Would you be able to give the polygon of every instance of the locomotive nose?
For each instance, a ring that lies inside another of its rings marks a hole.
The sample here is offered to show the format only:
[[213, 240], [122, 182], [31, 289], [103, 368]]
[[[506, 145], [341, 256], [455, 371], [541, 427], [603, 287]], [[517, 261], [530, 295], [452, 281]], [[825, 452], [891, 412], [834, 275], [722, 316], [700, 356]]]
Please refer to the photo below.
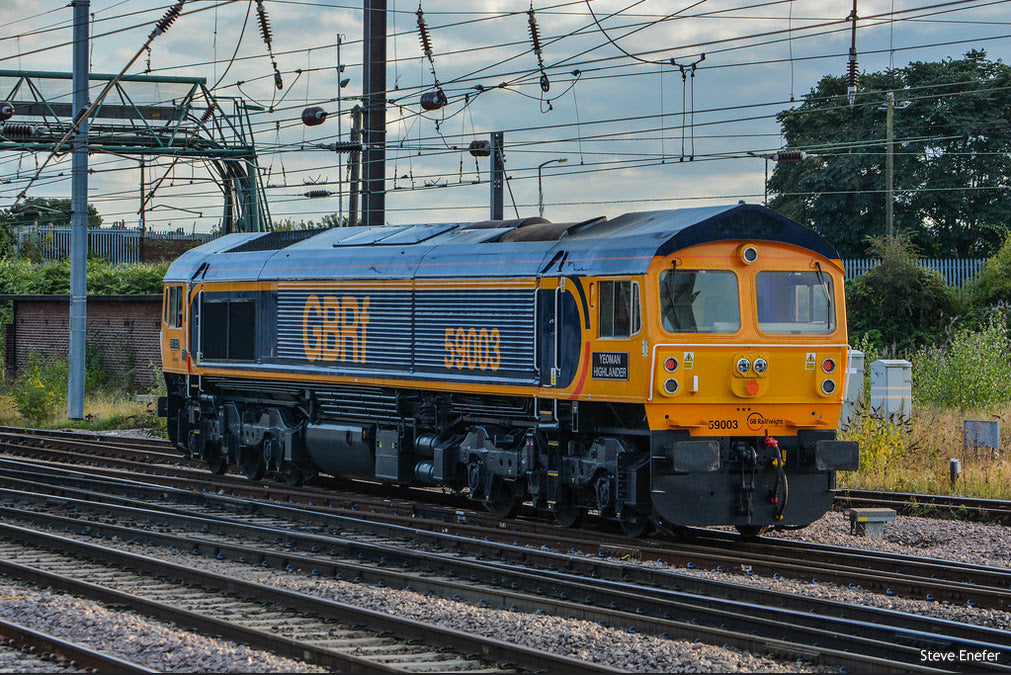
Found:
[[761, 396], [767, 393], [769, 385], [769, 355], [761, 352], [741, 352], [733, 355], [731, 359], [732, 366], [730, 376], [732, 392], [740, 398], [753, 398]]

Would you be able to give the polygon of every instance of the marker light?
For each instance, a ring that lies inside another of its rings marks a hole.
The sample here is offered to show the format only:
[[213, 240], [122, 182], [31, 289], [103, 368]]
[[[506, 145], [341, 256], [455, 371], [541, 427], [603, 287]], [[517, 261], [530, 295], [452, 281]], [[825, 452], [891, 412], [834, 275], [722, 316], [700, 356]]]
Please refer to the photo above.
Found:
[[673, 372], [677, 370], [678, 366], [678, 360], [674, 357], [668, 357], [664, 363], [664, 367], [667, 372]]
[[826, 395], [830, 395], [834, 393], [836, 389], [836, 384], [834, 380], [830, 379], [825, 379], [821, 384], [821, 391]]
[[823, 360], [821, 365], [823, 372], [827, 373], [831, 373], [835, 371], [836, 367], [836, 362], [831, 358], [827, 358]]
[[667, 378], [664, 383], [664, 391], [669, 394], [674, 394], [678, 391], [679, 385], [677, 380], [673, 378]]
[[751, 362], [746, 358], [740, 358], [736, 364], [738, 372], [742, 374], [746, 374], [751, 368]]

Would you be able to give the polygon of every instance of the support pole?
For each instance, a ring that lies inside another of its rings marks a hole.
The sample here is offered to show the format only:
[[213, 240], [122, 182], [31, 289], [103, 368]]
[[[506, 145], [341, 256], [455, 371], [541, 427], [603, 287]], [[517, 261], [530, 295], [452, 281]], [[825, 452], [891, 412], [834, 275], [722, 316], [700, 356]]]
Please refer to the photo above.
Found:
[[886, 203], [885, 207], [886, 217], [886, 235], [889, 237], [893, 236], [893, 208], [894, 186], [894, 103], [894, 92], [887, 92], [887, 108], [886, 117], [887, 139], [886, 164], [885, 172], [886, 176]]
[[[72, 138], [73, 151], [72, 160], [70, 311], [70, 320], [68, 396], [68, 417], [72, 420], [83, 420], [86, 326], [88, 219], [87, 199], [88, 181], [88, 137], [90, 122], [84, 118]], [[89, 108], [88, 94], [89, 68], [88, 56], [90, 0], [76, 0], [72, 3], [74, 8], [73, 81], [73, 112], [75, 120]]]
[[491, 188], [490, 199], [490, 220], [502, 220], [504, 216], [504, 165], [503, 154], [504, 132], [493, 132], [491, 136], [490, 147], [491, 178], [490, 183]]
[[363, 161], [364, 187], [362, 208], [363, 224], [367, 226], [381, 226], [385, 224], [385, 143], [386, 137], [385, 122], [386, 58], [386, 0], [364, 0], [364, 25], [363, 56], [364, 78], [363, 95], [365, 122], [365, 145]]
[[[350, 176], [348, 226], [354, 227], [359, 224], [360, 168], [361, 164], [361, 153], [354, 149], [349, 156], [350, 166], [349, 170]], [[355, 144], [361, 144], [362, 114], [362, 107], [356, 105], [352, 110], [352, 120], [351, 141]]]

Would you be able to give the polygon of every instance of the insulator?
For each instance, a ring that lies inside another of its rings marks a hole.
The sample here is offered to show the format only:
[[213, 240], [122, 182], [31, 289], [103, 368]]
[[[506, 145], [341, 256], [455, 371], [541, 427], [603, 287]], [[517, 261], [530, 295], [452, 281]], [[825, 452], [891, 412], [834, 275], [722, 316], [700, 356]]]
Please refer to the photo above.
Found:
[[279, 90], [283, 90], [283, 82], [281, 74], [274, 63], [274, 79], [275, 87]]
[[322, 107], [314, 106], [303, 110], [301, 114], [301, 121], [307, 126], [316, 126], [323, 123], [326, 119], [327, 113]]
[[535, 18], [533, 8], [528, 11], [528, 23], [530, 36], [535, 53], [540, 56], [542, 47], [541, 44], [538, 25]]
[[420, 101], [422, 108], [427, 111], [433, 111], [441, 108], [448, 104], [448, 100], [442, 89], [438, 89], [434, 91], [422, 94]]
[[77, 124], [86, 116], [88, 112], [91, 107], [91, 102], [90, 100], [85, 103], [85, 105], [79, 109], [72, 120], [72, 124]]
[[341, 141], [333, 144], [333, 150], [336, 152], [341, 153], [362, 152], [362, 145], [360, 142], [346, 141]]
[[4, 136], [10, 138], [29, 138], [36, 135], [36, 129], [34, 126], [27, 124], [6, 124], [0, 127], [0, 132]]
[[539, 82], [542, 92], [547, 93], [550, 91], [550, 81], [548, 78], [547, 74], [542, 72]]
[[180, 14], [185, 0], [181, 0], [167, 10], [164, 16], [159, 21], [152, 35], [157, 35], [166, 32], [167, 30], [178, 17]]
[[0, 104], [0, 121], [6, 121], [12, 118], [14, 114], [14, 108], [11, 102], [6, 101], [2, 101]]
[[847, 71], [848, 83], [852, 86], [856, 85], [858, 73], [858, 62], [855, 54], [851, 52], [847, 67]]
[[775, 156], [777, 163], [788, 164], [795, 164], [805, 160], [808, 156], [806, 152], [789, 150], [787, 151], [779, 151]]
[[421, 8], [417, 12], [417, 24], [419, 32], [419, 39], [425, 56], [431, 60], [433, 51], [430, 37], [423, 15]]
[[491, 152], [490, 142], [487, 140], [474, 140], [469, 144], [468, 151], [473, 157], [485, 157], [490, 156]]
[[328, 190], [311, 190], [306, 192], [301, 195], [311, 199], [319, 198], [323, 198], [332, 196], [336, 194]]
[[263, 41], [269, 48], [272, 43], [272, 34], [267, 14], [263, 4], [263, 0], [256, 0], [257, 10], [257, 15]]
[[214, 114], [216, 110], [216, 102], [211, 102], [209, 106], [203, 113], [199, 121], [199, 124], [202, 125], [209, 121]]

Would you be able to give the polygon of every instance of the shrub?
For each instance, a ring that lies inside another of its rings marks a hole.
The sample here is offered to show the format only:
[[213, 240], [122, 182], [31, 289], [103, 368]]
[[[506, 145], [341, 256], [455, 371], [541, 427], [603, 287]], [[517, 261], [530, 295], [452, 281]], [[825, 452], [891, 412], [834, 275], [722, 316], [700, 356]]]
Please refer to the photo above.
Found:
[[967, 294], [973, 306], [979, 308], [1011, 303], [1011, 237], [1007, 237], [997, 254], [987, 260], [986, 264], [980, 274], [967, 288]]
[[37, 426], [54, 418], [67, 403], [68, 368], [65, 361], [41, 354], [34, 351], [29, 354], [28, 363], [12, 387], [12, 394], [19, 412], [30, 424]]
[[1007, 358], [1011, 351], [1011, 344], [1003, 323], [999, 318], [993, 316], [981, 330], [959, 330], [948, 345], [921, 349], [913, 357], [912, 380], [913, 396], [919, 402], [959, 408], [987, 406], [1011, 401], [1011, 361]]
[[858, 442], [860, 447], [860, 461], [859, 476], [875, 484], [883, 481], [891, 470], [901, 472], [903, 468], [902, 460], [907, 453], [915, 449], [910, 418], [895, 414], [888, 414], [878, 410], [872, 410], [865, 404], [861, 403], [857, 407], [856, 414], [851, 420], [849, 427], [839, 435], [842, 439]]
[[939, 273], [920, 267], [917, 263], [914, 248], [906, 235], [900, 234], [894, 237], [872, 238], [868, 253], [882, 260], [881, 264], [847, 285], [847, 319], [850, 332], [855, 336], [864, 335], [874, 340], [874, 346], [892, 354], [904, 353], [935, 342], [942, 336], [946, 327], [959, 310], [957, 297]]

